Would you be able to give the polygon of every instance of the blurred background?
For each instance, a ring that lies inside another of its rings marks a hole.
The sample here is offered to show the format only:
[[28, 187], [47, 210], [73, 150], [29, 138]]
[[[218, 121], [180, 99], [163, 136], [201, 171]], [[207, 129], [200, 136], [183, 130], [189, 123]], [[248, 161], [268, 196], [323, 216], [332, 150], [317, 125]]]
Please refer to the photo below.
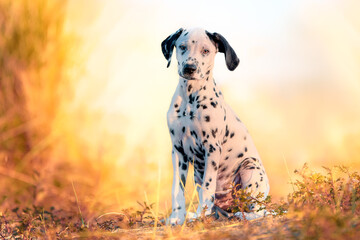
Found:
[[0, 205], [3, 210], [14, 204], [52, 206], [70, 209], [76, 207], [73, 184], [85, 214], [99, 214], [136, 206], [138, 201], [158, 202], [164, 212], [171, 203], [172, 168], [171, 163], [171, 144], [166, 123], [166, 113], [178, 81], [175, 60], [168, 69], [159, 44], [168, 36], [181, 27], [202, 27], [211, 32], [221, 33], [230, 43], [240, 59], [240, 66], [233, 72], [227, 71], [222, 53], [216, 57], [214, 76], [227, 101], [245, 123], [257, 146], [270, 179], [271, 195], [276, 199], [284, 198], [291, 189], [290, 180], [294, 177], [293, 172], [307, 162], [311, 168], [319, 169], [323, 166], [345, 165], [354, 170], [360, 170], [360, 19], [359, 14], [360, 2], [356, 0], [336, 1], [315, 0], [289, 1], [228, 1], [164, 1], [136, 0], [132, 1], [72, 0], [65, 1], [55, 0], [0, 0], [0, 186]]

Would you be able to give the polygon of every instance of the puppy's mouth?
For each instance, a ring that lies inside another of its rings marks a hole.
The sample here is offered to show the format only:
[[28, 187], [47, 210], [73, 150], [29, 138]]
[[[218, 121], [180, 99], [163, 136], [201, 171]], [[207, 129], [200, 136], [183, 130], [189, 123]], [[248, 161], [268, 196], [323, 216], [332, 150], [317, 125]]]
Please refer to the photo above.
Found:
[[179, 74], [180, 76], [181, 77], [187, 80], [196, 80], [196, 78], [191, 74], [185, 74], [181, 73]]

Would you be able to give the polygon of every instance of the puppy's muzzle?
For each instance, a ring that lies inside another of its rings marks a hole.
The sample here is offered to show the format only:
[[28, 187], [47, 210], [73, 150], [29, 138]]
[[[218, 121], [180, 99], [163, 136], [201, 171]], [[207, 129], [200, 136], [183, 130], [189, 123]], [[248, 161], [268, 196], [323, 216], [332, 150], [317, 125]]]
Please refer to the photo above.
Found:
[[195, 72], [197, 68], [196, 65], [192, 64], [186, 64], [183, 69], [183, 74], [184, 76], [188, 76], [188, 77], [192, 76], [194, 72]]

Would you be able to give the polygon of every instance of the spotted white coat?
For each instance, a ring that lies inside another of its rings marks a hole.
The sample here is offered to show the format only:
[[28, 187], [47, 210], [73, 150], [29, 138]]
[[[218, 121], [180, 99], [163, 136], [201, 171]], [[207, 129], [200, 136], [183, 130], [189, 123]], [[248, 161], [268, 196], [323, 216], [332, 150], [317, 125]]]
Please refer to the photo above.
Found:
[[[198, 186], [199, 204], [196, 213], [190, 216], [199, 217], [205, 207], [205, 214], [210, 215], [215, 206], [225, 211], [229, 208], [233, 199], [231, 188], [232, 184], [251, 192], [255, 198], [260, 192], [264, 193], [264, 198], [268, 195], [269, 189], [268, 179], [263, 165], [252, 139], [244, 125], [225, 101], [213, 78], [214, 59], [217, 52], [225, 53], [225, 59], [228, 69], [232, 71], [237, 67], [239, 60], [234, 51], [225, 38], [217, 33], [210, 33], [202, 29], [196, 28], [187, 30], [182, 28], [172, 34], [162, 42], [162, 50], [169, 67], [174, 46], [176, 50], [176, 54], [179, 78], [179, 82], [172, 99], [167, 115], [167, 120], [173, 147], [172, 152], [173, 174], [172, 201], [172, 213], [168, 221], [172, 224], [183, 224], [186, 215], [184, 191], [189, 165], [194, 163], [194, 179]], [[265, 211], [254, 211], [234, 214], [241, 218], [245, 216], [248, 220], [264, 216]], [[260, 206], [249, 206], [255, 210]]]

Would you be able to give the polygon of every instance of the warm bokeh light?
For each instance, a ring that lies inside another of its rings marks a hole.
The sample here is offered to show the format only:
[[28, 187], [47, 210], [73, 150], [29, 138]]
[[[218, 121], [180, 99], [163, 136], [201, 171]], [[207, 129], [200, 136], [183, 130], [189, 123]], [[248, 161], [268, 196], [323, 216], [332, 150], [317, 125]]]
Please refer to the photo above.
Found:
[[[67, 81], [56, 86], [56, 91], [52, 90], [53, 85], [44, 84], [44, 88], [25, 87], [38, 90], [29, 93], [28, 111], [36, 114], [39, 102], [50, 104], [40, 108], [56, 111], [47, 119], [36, 118], [46, 122], [51, 129], [49, 136], [41, 140], [40, 150], [31, 152], [30, 158], [51, 144], [48, 161], [54, 161], [59, 166], [71, 164], [71, 170], [59, 183], [71, 190], [71, 181], [79, 185], [79, 197], [93, 210], [101, 207], [96, 203], [105, 203], [104, 212], [137, 205], [136, 201], [143, 201], [146, 195], [152, 203], [157, 199], [159, 173], [161, 178], [159, 207], [164, 211], [171, 201], [170, 195], [172, 182], [171, 145], [166, 122], [166, 113], [178, 80], [175, 63], [166, 69], [167, 63], [161, 52], [160, 42], [180, 27], [199, 26], [213, 32], [218, 32], [225, 36], [240, 57], [240, 66], [233, 72], [227, 71], [222, 54], [217, 55], [214, 75], [228, 102], [247, 126], [254, 139], [268, 173], [271, 186], [270, 194], [277, 198], [285, 197], [292, 187], [288, 184], [294, 169], [299, 168], [306, 162], [313, 168], [343, 164], [360, 170], [360, 32], [359, 1], [271, 1], [236, 1], [220, 3], [216, 1], [159, 1], [136, 0], [132, 1], [70, 0], [64, 10], [64, 40], [69, 46], [57, 53], [61, 57], [64, 50], [67, 55], [64, 65]], [[57, 72], [51, 68], [59, 64], [50, 60], [50, 67], [43, 73], [45, 78], [57, 78]], [[55, 91], [58, 98], [51, 103]], [[40, 96], [44, 99], [33, 98]]]

